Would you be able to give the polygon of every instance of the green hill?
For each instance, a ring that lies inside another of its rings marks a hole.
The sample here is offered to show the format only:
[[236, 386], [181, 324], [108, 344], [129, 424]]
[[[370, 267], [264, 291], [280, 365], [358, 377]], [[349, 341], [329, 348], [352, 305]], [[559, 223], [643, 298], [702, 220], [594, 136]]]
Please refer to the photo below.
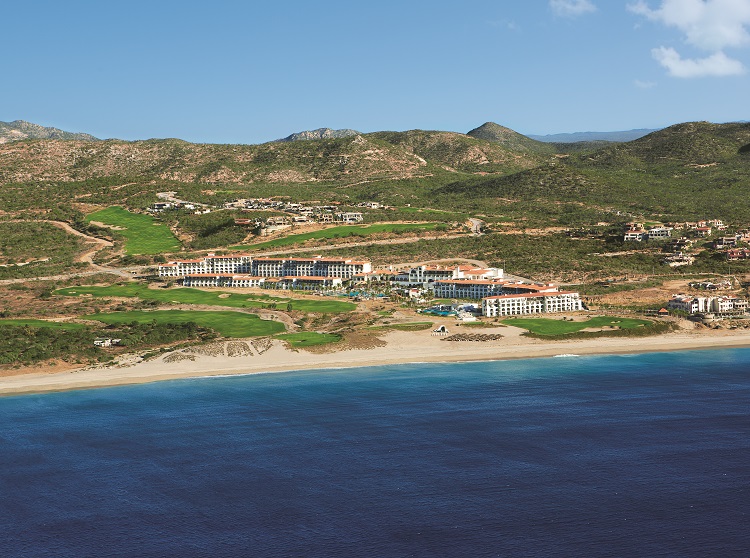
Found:
[[543, 159], [543, 151], [535, 151], [524, 147], [520, 141], [516, 143], [511, 142], [501, 143], [457, 133], [436, 131], [411, 130], [406, 132], [379, 132], [367, 136], [383, 140], [395, 146], [403, 147], [425, 160], [448, 169], [469, 172], [504, 173], [526, 169], [538, 165]]
[[488, 122], [468, 132], [467, 135], [471, 137], [502, 145], [511, 151], [520, 153], [522, 152], [539, 155], [553, 153], [555, 149], [550, 145], [530, 138], [505, 127], [492, 122]]
[[612, 145], [590, 153], [572, 154], [511, 175], [480, 178], [466, 178], [443, 185], [434, 190], [434, 196], [443, 203], [478, 210], [483, 206], [488, 212], [496, 211], [517, 216], [521, 210], [540, 219], [545, 212], [551, 221], [558, 220], [563, 206], [568, 213], [575, 204], [581, 216], [594, 214], [589, 210], [673, 219], [696, 219], [711, 215], [740, 223], [750, 224], [750, 198], [746, 195], [750, 181], [750, 124], [713, 124], [700, 122], [675, 125], [628, 143]]
[[685, 164], [703, 165], [721, 162], [732, 158], [738, 154], [741, 148], [750, 142], [750, 123], [713, 124], [706, 122], [693, 122], [674, 125], [633, 141], [605, 148], [588, 158], [590, 166], [607, 166], [641, 162], [654, 163], [675, 162]]

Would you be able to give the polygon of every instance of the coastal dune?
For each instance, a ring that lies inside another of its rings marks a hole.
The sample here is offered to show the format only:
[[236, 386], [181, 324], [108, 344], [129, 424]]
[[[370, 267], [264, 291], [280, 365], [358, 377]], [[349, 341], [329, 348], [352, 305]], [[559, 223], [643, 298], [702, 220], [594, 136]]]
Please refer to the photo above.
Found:
[[446, 341], [444, 337], [433, 336], [430, 331], [413, 332], [393, 331], [381, 335], [384, 342], [381, 346], [322, 352], [289, 349], [282, 341], [274, 341], [261, 351], [248, 351], [232, 357], [223, 351], [216, 354], [190, 353], [168, 353], [151, 360], [119, 365], [59, 371], [46, 370], [6, 375], [0, 378], [0, 395], [22, 394], [134, 384], [166, 380], [240, 374], [267, 373], [311, 369], [350, 368], [421, 362], [460, 362], [552, 357], [562, 355], [614, 354], [750, 347], [750, 331], [682, 331], [651, 337], [602, 337], [582, 340], [546, 341], [522, 336], [523, 330], [512, 327], [505, 328], [475, 329], [472, 333], [502, 334], [502, 338], [482, 342], [462, 341]]

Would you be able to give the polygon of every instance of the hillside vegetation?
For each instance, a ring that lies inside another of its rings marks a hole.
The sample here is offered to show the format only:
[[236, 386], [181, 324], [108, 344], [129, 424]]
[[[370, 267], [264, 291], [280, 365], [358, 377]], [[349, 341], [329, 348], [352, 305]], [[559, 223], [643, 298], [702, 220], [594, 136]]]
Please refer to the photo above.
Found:
[[[365, 211], [365, 222], [443, 223], [453, 230], [472, 216], [486, 221], [488, 232], [543, 230], [548, 235], [563, 235], [563, 228], [622, 223], [631, 220], [672, 221], [718, 217], [738, 227], [750, 226], [750, 123], [715, 124], [698, 122], [675, 125], [623, 144], [553, 144], [536, 141], [491, 122], [464, 134], [436, 131], [381, 132], [336, 138], [249, 145], [192, 144], [178, 140], [121, 141], [25, 140], [0, 145], [0, 206], [7, 218], [45, 218], [85, 224], [85, 215], [116, 204], [136, 213], [158, 200], [156, 193], [171, 191], [183, 199], [217, 206], [236, 198], [269, 197], [299, 202], [330, 203], [353, 210], [359, 202], [377, 201], [393, 207], [389, 210]], [[184, 213], [159, 217], [177, 235], [185, 249], [219, 249], [239, 244], [248, 231], [233, 224], [239, 211], [200, 216]], [[507, 250], [492, 234], [469, 241], [425, 242], [372, 249], [436, 258], [462, 247], [467, 258], [484, 255], [496, 262]], [[562, 267], [566, 261], [586, 261], [587, 271], [604, 265], [602, 259], [563, 251], [552, 260]], [[623, 270], [650, 267], [659, 261], [657, 254], [638, 264], [636, 257], [608, 266]], [[599, 241], [616, 237], [619, 229], [598, 228]], [[295, 242], [269, 239], [293, 252]], [[576, 246], [553, 236], [555, 246]], [[608, 243], [609, 250], [622, 250], [622, 245]], [[527, 246], [541, 245], [535, 240]]]
[[446, 203], [468, 207], [500, 207], [523, 202], [548, 209], [563, 202], [601, 212], [601, 217], [606, 220], [607, 214], [617, 213], [671, 220], [697, 219], [710, 215], [722, 216], [726, 220], [750, 223], [750, 199], [746, 195], [750, 172], [750, 124], [727, 124], [687, 123], [660, 130], [632, 142], [609, 146], [592, 152], [561, 157], [543, 163], [534, 168], [505, 176], [465, 179], [440, 186], [433, 192]]
[[335, 182], [355, 182], [363, 180], [423, 177], [431, 175], [436, 167], [469, 172], [511, 172], [535, 166], [540, 160], [539, 156], [453, 133], [412, 131], [401, 133], [385, 132], [334, 139], [272, 143], [257, 145], [222, 145], [192, 144], [177, 140], [154, 140], [130, 142], [112, 140], [97, 142], [30, 140], [0, 145], [0, 181], [7, 183], [33, 181], [79, 181], [109, 177], [135, 177], [175, 181], [183, 183], [226, 184]]

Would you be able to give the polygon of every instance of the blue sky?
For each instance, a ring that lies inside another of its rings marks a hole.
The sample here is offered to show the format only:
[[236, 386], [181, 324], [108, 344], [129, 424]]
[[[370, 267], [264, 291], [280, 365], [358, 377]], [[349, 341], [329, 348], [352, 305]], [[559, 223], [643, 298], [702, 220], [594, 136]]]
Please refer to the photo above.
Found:
[[722, 122], [750, 119], [750, 0], [415, 0], [365, 2], [339, 1], [140, 1], [26, 1], [1, 4], [0, 121], [26, 120], [48, 126], [129, 140], [174, 137], [196, 142], [259, 143], [318, 127], [351, 128], [363, 131], [426, 129], [465, 132], [490, 120], [527, 134], [654, 128], [691, 120]]

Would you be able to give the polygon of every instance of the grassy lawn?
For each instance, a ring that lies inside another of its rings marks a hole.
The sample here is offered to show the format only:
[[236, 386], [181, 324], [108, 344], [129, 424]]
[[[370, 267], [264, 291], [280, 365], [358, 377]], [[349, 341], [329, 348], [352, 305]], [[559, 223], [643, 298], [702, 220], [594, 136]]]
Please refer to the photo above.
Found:
[[611, 327], [623, 329], [634, 329], [640, 327], [651, 325], [652, 321], [624, 318], [602, 317], [594, 317], [585, 321], [578, 321], [574, 322], [544, 318], [511, 318], [503, 321], [504, 324], [522, 328], [539, 335], [557, 336], [575, 333], [587, 328], [607, 328]]
[[239, 338], [272, 335], [285, 331], [283, 323], [274, 321], [262, 320], [256, 315], [237, 312], [160, 310], [161, 311], [135, 311], [93, 314], [83, 317], [87, 319], [100, 321], [106, 324], [128, 324], [132, 322], [145, 323], [150, 322], [178, 324], [192, 322], [200, 326], [213, 329], [223, 336]]
[[126, 238], [125, 251], [131, 255], [150, 255], [173, 252], [179, 250], [181, 245], [166, 225], [154, 222], [154, 218], [150, 215], [134, 214], [118, 206], [114, 206], [89, 214], [86, 218], [86, 222], [95, 221], [115, 227], [120, 227], [124, 229], [114, 231]]
[[433, 230], [440, 224], [436, 223], [416, 223], [412, 224], [396, 223], [384, 223], [368, 225], [344, 225], [307, 233], [295, 234], [265, 242], [249, 245], [236, 246], [231, 248], [236, 250], [277, 248], [301, 243], [313, 239], [331, 239], [352, 236], [359, 236], [363, 237], [380, 233], [388, 233]]
[[302, 332], [298, 333], [290, 333], [277, 335], [276, 338], [284, 340], [289, 344], [291, 348], [302, 348], [330, 343], [334, 343], [341, 340], [341, 336], [336, 334], [312, 332]]
[[134, 283], [125, 285], [114, 285], [105, 287], [89, 286], [81, 286], [59, 289], [54, 294], [69, 296], [77, 296], [87, 294], [98, 297], [135, 297], [145, 300], [153, 300], [165, 303], [174, 303], [221, 306], [236, 308], [267, 308], [275, 306], [280, 310], [285, 310], [290, 302], [294, 310], [305, 312], [334, 313], [353, 311], [357, 306], [350, 302], [323, 299], [319, 300], [303, 300], [278, 298], [263, 294], [258, 295], [230, 293], [219, 291], [205, 291], [193, 288], [148, 289], [145, 285]]
[[83, 324], [66, 322], [59, 322], [35, 319], [2, 319], [0, 322], [0, 327], [5, 326], [12, 326], [21, 327], [25, 326], [36, 327], [42, 327], [69, 330], [77, 330], [86, 328], [87, 326]]

